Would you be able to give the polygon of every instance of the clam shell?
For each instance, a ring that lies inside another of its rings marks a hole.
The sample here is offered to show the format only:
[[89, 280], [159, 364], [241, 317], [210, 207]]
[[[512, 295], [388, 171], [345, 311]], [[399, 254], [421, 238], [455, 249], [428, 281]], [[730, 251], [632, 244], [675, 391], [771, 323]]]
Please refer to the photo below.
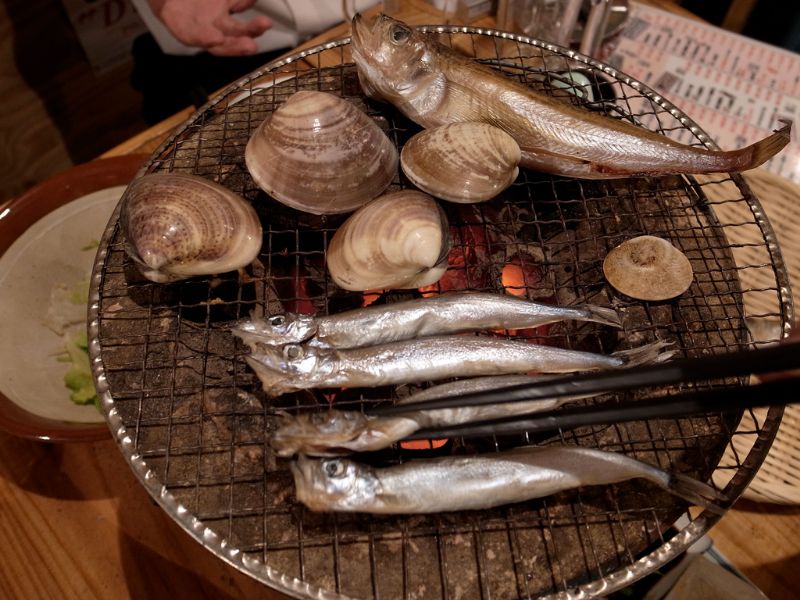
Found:
[[518, 175], [518, 166], [521, 156], [520, 148], [515, 140], [504, 131], [485, 123], [466, 122], [449, 124], [425, 130], [411, 138], [405, 145], [401, 153], [401, 165], [405, 174], [417, 187], [439, 198], [460, 203], [474, 203], [491, 199], [511, 185]]
[[327, 250], [327, 264], [331, 277], [339, 287], [354, 291], [396, 288], [417, 288], [433, 284], [440, 279], [446, 270], [449, 247], [449, 231], [446, 216], [435, 200], [426, 194], [413, 190], [404, 190], [379, 197], [350, 216], [334, 235]]
[[239, 269], [251, 263], [259, 253], [262, 241], [262, 229], [256, 212], [246, 200], [221, 185], [197, 176], [177, 173], [157, 173], [142, 176], [131, 183], [123, 194], [120, 222], [126, 241], [126, 250], [147, 279], [157, 282], [168, 282], [200, 275], [211, 275]]
[[603, 264], [603, 270], [607, 280], [617, 290], [631, 297], [642, 300], [655, 301], [671, 299], [685, 292], [690, 286], [693, 280], [693, 271], [690, 262], [682, 252], [666, 240], [653, 236], [646, 235], [627, 240], [612, 250], [606, 257]]
[[398, 154], [394, 144], [371, 118], [351, 103], [331, 94], [314, 91], [301, 91], [295, 93], [255, 130], [246, 147], [245, 159], [248, 170], [257, 184], [271, 196], [290, 207], [315, 214], [333, 214], [351, 212], [378, 196], [388, 187], [397, 172]]

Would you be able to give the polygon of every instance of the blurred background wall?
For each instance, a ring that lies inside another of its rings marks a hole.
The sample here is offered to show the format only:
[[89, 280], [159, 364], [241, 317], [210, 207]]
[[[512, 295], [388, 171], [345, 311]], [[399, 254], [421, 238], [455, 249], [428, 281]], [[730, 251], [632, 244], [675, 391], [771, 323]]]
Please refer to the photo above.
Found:
[[[0, 201], [17, 195], [35, 183], [72, 165], [87, 161], [145, 128], [146, 124], [140, 115], [140, 96], [130, 85], [130, 40], [145, 31], [128, 0], [78, 0], [72, 3], [73, 15], [60, 0], [1, 0], [0, 5], [0, 182]], [[94, 52], [94, 62], [90, 61], [87, 51]], [[76, 23], [85, 37], [79, 37]], [[103, 36], [103, 29], [108, 29], [108, 37]], [[127, 29], [118, 28], [127, 23]]]
[[796, 0], [681, 0], [681, 5], [702, 18], [714, 24], [756, 39], [800, 53], [800, 3]]

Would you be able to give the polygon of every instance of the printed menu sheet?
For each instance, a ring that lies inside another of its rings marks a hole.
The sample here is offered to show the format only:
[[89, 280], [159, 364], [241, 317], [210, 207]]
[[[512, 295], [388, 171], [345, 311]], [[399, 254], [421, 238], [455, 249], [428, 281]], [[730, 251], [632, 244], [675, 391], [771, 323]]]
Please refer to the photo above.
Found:
[[[632, 2], [628, 23], [604, 60], [612, 66], [653, 88], [699, 124], [720, 147], [727, 150], [747, 145], [769, 134], [780, 126], [780, 120], [793, 121], [792, 141], [785, 149], [765, 165], [769, 171], [800, 183], [800, 144], [798, 136], [800, 125], [800, 55], [704, 23]], [[684, 143], [695, 142], [690, 131], [685, 128], [674, 138]]]

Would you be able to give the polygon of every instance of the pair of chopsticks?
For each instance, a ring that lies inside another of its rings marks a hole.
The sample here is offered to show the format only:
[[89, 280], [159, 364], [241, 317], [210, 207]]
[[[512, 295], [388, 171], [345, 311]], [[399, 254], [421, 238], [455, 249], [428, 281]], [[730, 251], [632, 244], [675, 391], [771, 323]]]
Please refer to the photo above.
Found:
[[464, 437], [546, 431], [592, 425], [603, 425], [626, 421], [678, 417], [800, 402], [800, 375], [789, 373], [800, 368], [800, 341], [786, 341], [782, 343], [762, 348], [674, 361], [654, 366], [563, 377], [491, 391], [430, 400], [413, 404], [376, 407], [368, 412], [372, 415], [391, 415], [414, 411], [477, 406], [551, 398], [565, 398], [659, 386], [713, 381], [719, 379], [784, 372], [786, 378], [747, 386], [725, 386], [652, 399], [563, 408], [557, 410], [466, 424], [451, 427], [421, 430], [406, 439], [426, 439], [459, 436]]

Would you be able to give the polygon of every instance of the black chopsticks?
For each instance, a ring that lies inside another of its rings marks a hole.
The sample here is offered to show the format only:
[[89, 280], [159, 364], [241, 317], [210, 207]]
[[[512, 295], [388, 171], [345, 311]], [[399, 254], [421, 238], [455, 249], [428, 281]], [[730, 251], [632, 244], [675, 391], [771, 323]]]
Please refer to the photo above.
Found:
[[[411, 404], [385, 405], [369, 409], [369, 414], [377, 416], [405, 413], [412, 411], [498, 404], [547, 398], [562, 398], [628, 390], [653, 386], [717, 380], [726, 378], [793, 370], [800, 368], [800, 341], [788, 341], [762, 348], [673, 361], [659, 365], [545, 379], [539, 382], [510, 387], [495, 391], [472, 393]], [[754, 385], [743, 388], [729, 388], [725, 389], [753, 390]], [[668, 397], [657, 402], [669, 402]]]
[[722, 387], [647, 400], [607, 403], [591, 406], [569, 407], [523, 416], [518, 416], [434, 429], [423, 429], [406, 438], [410, 440], [450, 437], [469, 437], [493, 435], [507, 435], [526, 432], [533, 433], [593, 425], [607, 425], [622, 422], [661, 418], [676, 418], [700, 414], [725, 412], [764, 406], [783, 405], [800, 401], [800, 378], [791, 378], [748, 386]]

